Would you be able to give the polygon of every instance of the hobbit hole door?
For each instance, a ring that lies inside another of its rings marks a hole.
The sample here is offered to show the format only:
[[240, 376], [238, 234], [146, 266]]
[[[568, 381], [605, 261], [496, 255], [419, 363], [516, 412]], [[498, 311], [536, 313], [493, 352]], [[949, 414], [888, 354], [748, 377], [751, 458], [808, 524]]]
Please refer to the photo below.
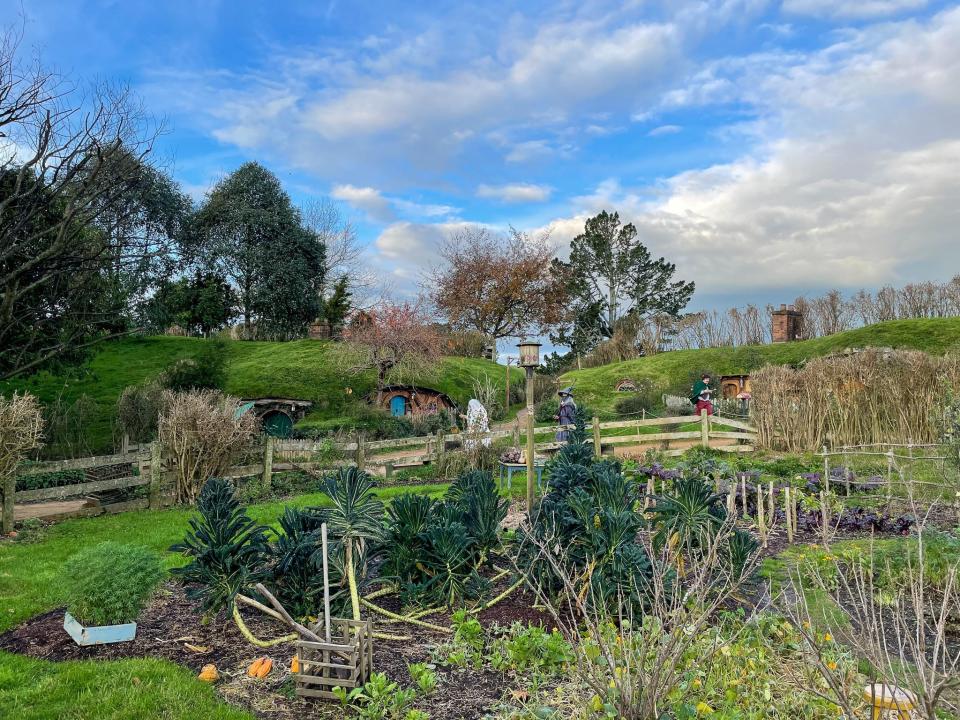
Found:
[[284, 438], [288, 437], [291, 433], [293, 425], [293, 421], [291, 417], [285, 413], [277, 411], [272, 411], [265, 414], [262, 419], [263, 428], [264, 432], [275, 437]]
[[390, 405], [391, 414], [396, 417], [403, 417], [406, 413], [406, 400], [401, 394], [391, 398]]

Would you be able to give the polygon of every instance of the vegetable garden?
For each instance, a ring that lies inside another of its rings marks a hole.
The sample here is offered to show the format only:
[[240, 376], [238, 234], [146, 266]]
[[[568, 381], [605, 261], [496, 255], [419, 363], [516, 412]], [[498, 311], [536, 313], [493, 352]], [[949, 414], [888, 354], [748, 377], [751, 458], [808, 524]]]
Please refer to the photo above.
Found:
[[[816, 455], [729, 454], [698, 447], [677, 458], [650, 451], [642, 461], [599, 456], [582, 415], [571, 437], [546, 464], [544, 490], [530, 513], [486, 471], [462, 467], [448, 484], [387, 486], [355, 466], [301, 469], [295, 496], [265, 505], [249, 504], [238, 482], [208, 473], [194, 505], [28, 527], [0, 546], [8, 576], [0, 580], [0, 594], [11, 606], [0, 637], [0, 663], [13, 669], [0, 677], [0, 713], [14, 717], [69, 717], [62, 708], [76, 703], [75, 717], [154, 717], [146, 709], [171, 688], [184, 688], [167, 717], [556, 718], [665, 718], [871, 717], [873, 702], [862, 693], [871, 684], [907, 690], [914, 718], [954, 717], [958, 711], [960, 520], [955, 469], [951, 464], [850, 453], [827, 461]], [[326, 573], [331, 615], [347, 645], [363, 625], [373, 633], [361, 641], [356, 680], [336, 669], [329, 700], [303, 693], [320, 663], [346, 664], [308, 651], [323, 635]], [[43, 703], [37, 694], [44, 678], [60, 678], [69, 667], [103, 679], [127, 667], [128, 690], [93, 705], [80, 678]], [[65, 611], [88, 631], [137, 622], [134, 640], [81, 646], [64, 631]], [[144, 659], [162, 660], [160, 681], [143, 669]]]

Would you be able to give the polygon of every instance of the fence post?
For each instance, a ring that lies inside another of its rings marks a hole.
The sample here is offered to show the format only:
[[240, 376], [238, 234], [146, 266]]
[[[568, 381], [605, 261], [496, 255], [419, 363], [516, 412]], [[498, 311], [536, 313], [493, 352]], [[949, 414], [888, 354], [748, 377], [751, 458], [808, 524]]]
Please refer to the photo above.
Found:
[[121, 446], [121, 454], [125, 455], [129, 452], [130, 444], [130, 439], [128, 434], [124, 433], [122, 437]]
[[791, 502], [791, 486], [788, 485], [783, 488], [783, 494], [785, 514], [785, 520], [788, 543], [793, 544], [793, 534], [794, 536]]
[[700, 412], [701, 428], [701, 443], [702, 447], [707, 448], [709, 447], [709, 428], [707, 410], [702, 408]]
[[365, 465], [365, 455], [363, 434], [359, 432], [357, 433], [356, 450], [356, 454], [355, 459], [358, 469], [363, 470]]
[[264, 440], [264, 451], [263, 464], [262, 483], [265, 489], [269, 491], [272, 484], [272, 473], [274, 450], [274, 436], [267, 434]]
[[159, 509], [161, 502], [162, 481], [163, 477], [162, 456], [162, 448], [159, 442], [155, 441], [150, 444], [150, 474], [149, 497], [149, 509]]
[[2, 533], [7, 534], [13, 531], [14, 527], [14, 503], [16, 488], [16, 478], [15, 471], [11, 471], [9, 475], [3, 479], [3, 496], [2, 523]]
[[387, 461], [385, 464], [385, 481], [391, 480], [393, 475], [394, 469], [394, 463], [391, 461]]
[[592, 424], [594, 447], [594, 453], [597, 458], [601, 457], [601, 444], [600, 431], [599, 418], [595, 416], [592, 420]]

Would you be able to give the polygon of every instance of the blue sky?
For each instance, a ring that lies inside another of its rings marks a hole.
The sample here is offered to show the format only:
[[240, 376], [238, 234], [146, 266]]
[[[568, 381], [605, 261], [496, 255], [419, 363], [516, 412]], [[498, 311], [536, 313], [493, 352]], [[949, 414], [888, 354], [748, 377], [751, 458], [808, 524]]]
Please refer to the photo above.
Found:
[[119, 1], [4, 3], [0, 21], [24, 24], [24, 43], [49, 64], [75, 77], [127, 81], [169, 126], [158, 147], [180, 181], [198, 199], [215, 180], [250, 158], [276, 171], [297, 202], [332, 196], [354, 222], [367, 249], [367, 262], [398, 295], [415, 292], [418, 278], [435, 263], [437, 242], [466, 223], [551, 232], [561, 255], [587, 216], [607, 207], [635, 223], [651, 249], [677, 263], [679, 274], [699, 285], [692, 308], [788, 301], [802, 292], [948, 278], [960, 270], [960, 7], [933, 0], [651, 0], [646, 2], [464, 3]]

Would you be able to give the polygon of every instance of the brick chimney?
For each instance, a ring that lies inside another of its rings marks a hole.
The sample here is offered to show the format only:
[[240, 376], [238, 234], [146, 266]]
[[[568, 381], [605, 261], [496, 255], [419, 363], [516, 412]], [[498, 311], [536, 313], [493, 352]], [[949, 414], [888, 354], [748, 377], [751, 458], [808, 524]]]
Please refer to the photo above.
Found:
[[781, 304], [780, 309], [772, 312], [772, 341], [775, 343], [790, 342], [799, 339], [801, 333], [802, 323], [802, 314], [791, 305]]

